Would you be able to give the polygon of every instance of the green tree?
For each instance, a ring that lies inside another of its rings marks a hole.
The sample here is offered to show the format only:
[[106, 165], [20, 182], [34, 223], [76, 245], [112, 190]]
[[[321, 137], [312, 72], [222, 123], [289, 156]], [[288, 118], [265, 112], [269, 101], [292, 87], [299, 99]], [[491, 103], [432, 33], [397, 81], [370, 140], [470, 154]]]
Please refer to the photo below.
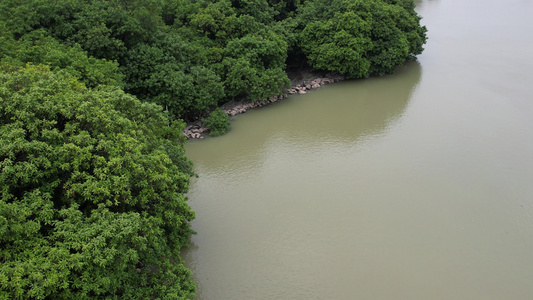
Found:
[[335, 0], [319, 1], [311, 0], [304, 3], [298, 17], [298, 28], [302, 29], [299, 35], [299, 45], [306, 55], [310, 65], [317, 69], [333, 71], [337, 71], [352, 77], [367, 77], [371, 75], [381, 75], [393, 72], [396, 67], [411, 59], [416, 55], [421, 53], [423, 49], [422, 45], [426, 42], [426, 28], [420, 25], [420, 18], [414, 11], [414, 3], [410, 0], [395, 1], [391, 0]]
[[204, 35], [212, 40], [216, 41], [220, 45], [224, 45], [230, 39], [238, 37], [237, 18], [236, 13], [229, 0], [220, 0], [218, 1], [205, 1], [203, 7], [199, 8], [197, 12], [189, 16], [189, 25], [197, 30], [199, 34]]
[[157, 103], [168, 109], [175, 118], [181, 118], [192, 120], [217, 106], [219, 100], [225, 96], [224, 87], [220, 78], [214, 71], [203, 65], [207, 59], [202, 54], [206, 48], [188, 42], [180, 36], [175, 34], [162, 36], [160, 40], [152, 46], [144, 44], [138, 45], [129, 51], [126, 62], [122, 68], [126, 76], [126, 91], [133, 93], [143, 100]]
[[71, 299], [113, 298], [136, 299], [156, 298], [175, 299], [189, 299], [193, 297], [195, 285], [180, 258], [180, 248], [186, 245], [192, 232], [189, 223], [194, 217], [194, 213], [186, 203], [183, 194], [187, 191], [191, 165], [184, 155], [183, 124], [170, 121], [157, 105], [144, 103], [114, 87], [106, 86], [90, 90], [65, 71], [51, 72], [48, 67], [30, 65], [23, 69], [0, 72], [0, 190], [0, 298]]
[[272, 96], [282, 92], [282, 88], [288, 86], [290, 82], [284, 70], [287, 53], [287, 44], [282, 36], [269, 30], [247, 35], [242, 38], [233, 40], [228, 43], [224, 51], [225, 57], [222, 62], [224, 77], [224, 81], [228, 95], [234, 97], [246, 97], [252, 100], [264, 100]]
[[119, 70], [118, 63], [102, 59], [91, 57], [77, 44], [70, 47], [60, 43], [59, 41], [51, 37], [42, 29], [38, 29], [22, 36], [17, 42], [12, 44], [10, 54], [2, 56], [0, 52], [0, 58], [3, 63], [23, 67], [26, 63], [41, 64], [45, 64], [56, 70], [62, 69], [67, 71], [84, 83], [89, 87], [95, 87], [101, 84], [122, 86], [122, 74]]
[[231, 0], [233, 8], [234, 7], [239, 15], [248, 15], [253, 17], [258, 22], [262, 24], [269, 24], [274, 21], [274, 17], [277, 13], [273, 7], [269, 5], [268, 0]]
[[420, 25], [420, 18], [414, 10], [414, 0], [194, 0], [82, 0], [27, 0], [0, 0], [0, 57], [2, 64], [21, 67], [27, 62], [50, 65], [53, 70], [66, 69], [90, 88], [102, 84], [120, 86], [143, 101], [157, 103], [169, 111], [173, 117], [191, 121], [201, 119], [216, 107], [234, 99], [262, 100], [283, 92], [283, 88], [290, 84], [286, 74], [287, 66], [293, 69], [309, 66], [315, 70], [337, 71], [351, 77], [365, 77], [390, 73], [397, 67], [421, 53], [426, 39], [426, 28]]
[[218, 108], [211, 112], [208, 118], [201, 120], [204, 124], [209, 130], [211, 136], [217, 136], [222, 135], [226, 133], [230, 130], [230, 120], [228, 116], [222, 109]]
[[312, 66], [317, 69], [324, 70], [337, 71], [352, 77], [368, 77], [370, 74], [370, 61], [365, 55], [373, 46], [369, 33], [372, 25], [369, 21], [369, 16], [361, 16], [352, 11], [342, 13], [337, 13], [333, 18], [322, 21], [316, 21], [307, 25], [301, 34], [301, 43], [303, 51], [307, 54], [307, 58]]

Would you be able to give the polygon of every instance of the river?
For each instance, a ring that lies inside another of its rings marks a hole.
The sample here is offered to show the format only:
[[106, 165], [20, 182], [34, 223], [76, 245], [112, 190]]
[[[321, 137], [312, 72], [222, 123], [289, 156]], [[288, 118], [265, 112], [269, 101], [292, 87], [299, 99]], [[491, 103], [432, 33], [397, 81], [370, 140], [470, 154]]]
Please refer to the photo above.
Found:
[[425, 50], [417, 62], [408, 63], [391, 76], [340, 82], [237, 116], [232, 123], [232, 131], [224, 136], [189, 142], [186, 153], [194, 162], [199, 178], [193, 180], [187, 197], [198, 218], [191, 224], [198, 234], [192, 237], [192, 246], [182, 253], [198, 284], [196, 299], [532, 299], [533, 288], [533, 58], [530, 54], [533, 48], [533, 0], [420, 0], [416, 7], [429, 31]]

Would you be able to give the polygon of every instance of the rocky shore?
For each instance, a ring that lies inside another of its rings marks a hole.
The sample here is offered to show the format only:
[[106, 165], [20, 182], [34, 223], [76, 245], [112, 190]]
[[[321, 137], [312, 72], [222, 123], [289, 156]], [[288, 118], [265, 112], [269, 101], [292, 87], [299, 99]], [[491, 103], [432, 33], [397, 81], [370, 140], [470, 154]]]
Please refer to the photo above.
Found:
[[[325, 85], [344, 80], [345, 76], [336, 73], [316, 74], [307, 73], [295, 75], [291, 82], [291, 87], [285, 90], [282, 94], [274, 96], [267, 100], [257, 101], [244, 100], [240, 101], [233, 101], [224, 105], [222, 108], [226, 114], [232, 117], [236, 115], [244, 113], [250, 109], [257, 108], [285, 99], [290, 95], [295, 94], [306, 94], [308, 90], [315, 89]], [[208, 132], [208, 129], [199, 121], [188, 124], [183, 131], [183, 134], [190, 139], [200, 139], [204, 138], [202, 134]]]

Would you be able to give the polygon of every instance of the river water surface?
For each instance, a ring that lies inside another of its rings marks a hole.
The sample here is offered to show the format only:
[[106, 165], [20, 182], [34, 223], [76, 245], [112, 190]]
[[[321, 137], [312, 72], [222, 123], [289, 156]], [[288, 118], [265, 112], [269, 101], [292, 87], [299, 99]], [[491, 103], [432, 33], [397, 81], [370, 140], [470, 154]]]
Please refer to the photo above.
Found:
[[230, 133], [221, 137], [189, 142], [186, 153], [194, 162], [199, 178], [192, 181], [188, 197], [198, 219], [191, 224], [198, 234], [192, 237], [192, 246], [184, 251], [183, 256], [198, 284], [197, 299], [533, 299], [533, 55], [533, 17], [533, 0], [423, 0], [417, 2], [417, 9], [429, 31], [426, 49], [417, 62], [408, 63], [391, 76], [336, 83], [236, 117]]

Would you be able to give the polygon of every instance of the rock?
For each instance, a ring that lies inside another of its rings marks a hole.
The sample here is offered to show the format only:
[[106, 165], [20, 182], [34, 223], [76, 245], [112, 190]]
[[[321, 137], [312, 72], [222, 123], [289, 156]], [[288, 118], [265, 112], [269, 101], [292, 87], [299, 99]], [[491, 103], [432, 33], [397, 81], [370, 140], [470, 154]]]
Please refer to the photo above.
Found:
[[322, 79], [318, 78], [316, 79], [314, 79], [311, 83], [311, 85], [317, 85], [315, 84], [321, 85], [322, 81]]

